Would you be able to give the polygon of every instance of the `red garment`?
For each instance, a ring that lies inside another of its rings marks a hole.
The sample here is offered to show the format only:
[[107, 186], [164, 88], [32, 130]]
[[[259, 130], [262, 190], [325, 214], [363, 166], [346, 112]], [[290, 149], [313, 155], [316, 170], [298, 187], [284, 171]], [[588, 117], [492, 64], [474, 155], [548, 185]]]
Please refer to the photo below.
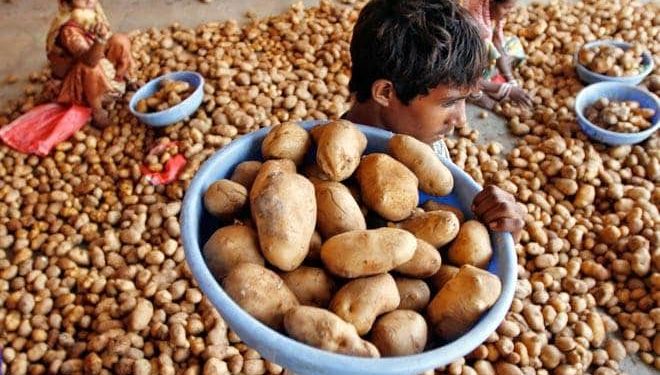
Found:
[[52, 148], [61, 142], [67, 139], [86, 124], [91, 119], [91, 109], [80, 105], [66, 105], [51, 103], [36, 107], [15, 120], [10, 124], [0, 129], [0, 139], [12, 148], [20, 152], [42, 156], [48, 155]]

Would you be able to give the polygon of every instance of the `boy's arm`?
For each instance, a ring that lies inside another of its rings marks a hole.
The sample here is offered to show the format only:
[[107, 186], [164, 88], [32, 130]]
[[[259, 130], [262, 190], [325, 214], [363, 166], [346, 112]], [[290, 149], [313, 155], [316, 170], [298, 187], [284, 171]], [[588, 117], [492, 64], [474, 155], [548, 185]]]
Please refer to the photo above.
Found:
[[525, 212], [524, 208], [517, 203], [513, 195], [494, 185], [488, 185], [473, 199], [472, 210], [478, 218], [488, 226], [491, 230], [499, 232], [511, 232], [516, 242], [520, 241], [521, 232], [524, 226], [524, 220]]

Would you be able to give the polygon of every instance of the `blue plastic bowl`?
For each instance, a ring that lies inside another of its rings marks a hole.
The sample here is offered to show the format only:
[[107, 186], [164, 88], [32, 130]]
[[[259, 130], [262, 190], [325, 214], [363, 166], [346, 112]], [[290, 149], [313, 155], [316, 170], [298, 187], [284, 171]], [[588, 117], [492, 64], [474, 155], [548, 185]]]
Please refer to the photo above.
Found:
[[[575, 110], [579, 124], [583, 132], [593, 139], [599, 142], [610, 145], [620, 145], [635, 144], [643, 141], [652, 135], [660, 126], [660, 101], [657, 96], [647, 91], [634, 86], [613, 82], [603, 82], [591, 85], [582, 89], [576, 98], [575, 105]], [[623, 133], [615, 132], [599, 127], [588, 120], [585, 116], [586, 109], [602, 97], [612, 100], [620, 101], [627, 100], [633, 100], [639, 102], [642, 107], [655, 109], [655, 114], [652, 119], [653, 125], [647, 129], [643, 131], [635, 133]]]
[[[180, 71], [171, 73], [155, 78], [139, 89], [132, 97], [129, 103], [129, 107], [132, 114], [138, 118], [141, 122], [154, 127], [162, 127], [170, 125], [183, 120], [191, 115], [198, 109], [202, 102], [204, 95], [204, 79], [199, 73], [188, 71]], [[136, 110], [136, 106], [139, 101], [147, 98], [155, 94], [160, 88], [160, 82], [165, 79], [189, 82], [190, 86], [195, 88], [194, 92], [188, 97], [180, 103], [163, 111], [151, 113], [141, 113]]]
[[[613, 82], [624, 83], [632, 85], [638, 85], [646, 76], [650, 74], [654, 67], [654, 63], [653, 59], [648, 51], [645, 51], [642, 55], [642, 73], [633, 76], [619, 77], [615, 77], [601, 74], [591, 71], [579, 62], [578, 56], [580, 49], [574, 54], [574, 60], [579, 78], [585, 83], [590, 84], [601, 82]], [[631, 48], [631, 44], [625, 42], [610, 40], [599, 40], [585, 44], [581, 49], [596, 47], [602, 45], [610, 45], [619, 47], [625, 50]]]
[[[194, 178], [184, 198], [181, 216], [182, 236], [186, 258], [191, 270], [201, 289], [214, 305], [229, 325], [246, 344], [256, 349], [263, 357], [300, 375], [370, 374], [375, 375], [406, 374], [417, 374], [427, 370], [446, 365], [470, 352], [487, 339], [503, 320], [512, 302], [517, 276], [517, 263], [513, 240], [509, 233], [491, 233], [494, 254], [488, 269], [499, 277], [502, 283], [502, 294], [493, 307], [483, 315], [479, 322], [460, 338], [445, 345], [417, 355], [376, 359], [356, 357], [332, 353], [315, 348], [294, 340], [270, 328], [248, 314], [228, 296], [209, 270], [203, 257], [201, 249], [209, 237], [218, 227], [217, 222], [203, 208], [203, 194], [214, 181], [229, 177], [236, 165], [243, 161], [261, 159], [260, 144], [270, 128], [265, 128], [240, 138], [217, 152], [203, 165]], [[460, 207], [468, 218], [472, 217], [469, 208], [474, 197], [481, 189], [467, 174], [451, 163], [446, 163], [455, 180], [455, 188], [451, 195], [436, 200]], [[372, 127], [360, 126], [360, 130], [368, 137], [367, 153], [385, 151], [392, 133]], [[319, 123], [317, 120], [302, 123], [308, 129]], [[430, 198], [424, 195], [420, 202]]]

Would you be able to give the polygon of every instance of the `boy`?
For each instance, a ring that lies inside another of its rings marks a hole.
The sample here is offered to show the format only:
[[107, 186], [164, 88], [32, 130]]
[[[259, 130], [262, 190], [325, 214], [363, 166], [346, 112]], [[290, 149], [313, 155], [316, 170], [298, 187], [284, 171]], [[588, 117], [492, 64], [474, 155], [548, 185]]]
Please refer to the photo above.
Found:
[[[413, 136], [429, 144], [439, 141], [457, 125], [465, 122], [465, 103], [467, 98], [477, 96], [480, 80], [488, 63], [485, 44], [481, 39], [477, 28], [467, 11], [451, 0], [372, 0], [362, 10], [354, 29], [351, 43], [352, 77], [349, 86], [356, 102], [344, 116], [347, 120]], [[472, 208], [476, 215], [493, 230], [512, 232], [517, 240], [524, 224], [522, 211], [511, 194], [491, 184], [475, 197]]]

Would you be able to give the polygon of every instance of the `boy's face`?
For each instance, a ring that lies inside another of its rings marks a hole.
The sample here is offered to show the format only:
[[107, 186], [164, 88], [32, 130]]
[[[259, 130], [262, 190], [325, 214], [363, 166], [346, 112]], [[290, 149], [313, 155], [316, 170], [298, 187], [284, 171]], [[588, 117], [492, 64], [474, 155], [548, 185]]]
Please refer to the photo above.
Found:
[[430, 91], [428, 95], [419, 95], [406, 106], [396, 98], [383, 111], [383, 120], [389, 130], [395, 133], [407, 134], [429, 144], [439, 140], [452, 131], [455, 126], [466, 122], [465, 105], [467, 97], [474, 91], [469, 88], [453, 88], [445, 85], [441, 85]]

